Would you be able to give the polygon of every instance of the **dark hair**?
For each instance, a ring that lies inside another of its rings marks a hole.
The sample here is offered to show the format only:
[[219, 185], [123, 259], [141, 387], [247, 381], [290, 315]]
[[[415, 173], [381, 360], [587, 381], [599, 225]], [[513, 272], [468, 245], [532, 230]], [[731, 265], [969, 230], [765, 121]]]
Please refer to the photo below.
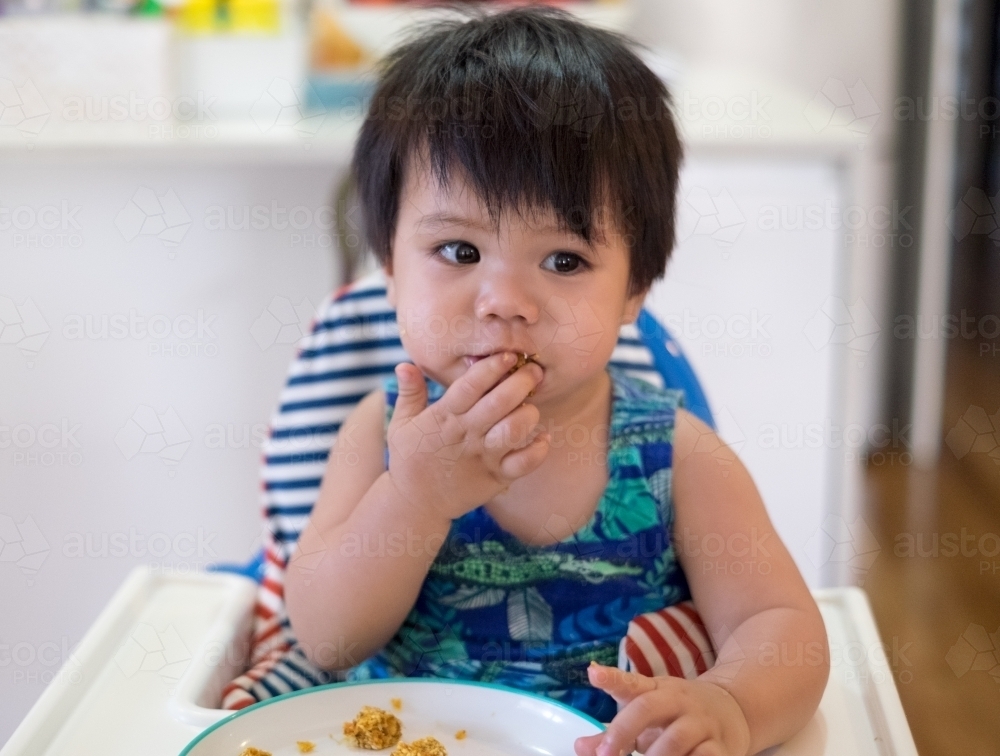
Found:
[[615, 226], [630, 250], [629, 295], [640, 293], [662, 276], [674, 243], [677, 177], [682, 153], [665, 85], [640, 59], [625, 36], [586, 25], [563, 10], [536, 5], [494, 13], [465, 10], [460, 17], [439, 18], [421, 27], [380, 62], [380, 79], [358, 138], [352, 165], [366, 238], [380, 264], [389, 263], [405, 172], [416, 155], [425, 154], [437, 180], [447, 186], [449, 172], [459, 167], [496, 222], [504, 209], [552, 208], [561, 227], [591, 242], [597, 239], [597, 214], [607, 202]]

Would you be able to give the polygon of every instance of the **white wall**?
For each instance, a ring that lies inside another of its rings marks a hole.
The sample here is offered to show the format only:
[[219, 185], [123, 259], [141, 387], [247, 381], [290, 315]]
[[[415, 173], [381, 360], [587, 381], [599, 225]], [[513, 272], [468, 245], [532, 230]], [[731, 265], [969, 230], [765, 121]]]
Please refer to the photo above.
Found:
[[[801, 117], [816, 99], [843, 86], [856, 96], [847, 107], [847, 113], [873, 113], [864, 124], [852, 124], [860, 140], [847, 177], [843, 207], [854, 206], [876, 220], [842, 232], [848, 249], [842, 298], [846, 307], [867, 310], [874, 317], [879, 335], [874, 344], [850, 359], [843, 374], [844, 421], [870, 430], [881, 422], [882, 392], [892, 327], [889, 307], [890, 247], [888, 236], [894, 234], [899, 248], [917, 253], [916, 229], [902, 207], [902, 221], [880, 229], [885, 210], [893, 218], [893, 159], [900, 17], [903, 4], [895, 0], [828, 2], [802, 2], [798, 0], [765, 0], [743, 3], [726, 0], [634, 0], [636, 12], [631, 28], [634, 37], [653, 48], [669, 48], [689, 70], [722, 71], [726, 73], [700, 76], [703, 81], [740, 79], [740, 86], [716, 92], [723, 97], [757, 94], [760, 99], [779, 95], [787, 103], [798, 102], [786, 116]], [[842, 503], [836, 515], [853, 524], [862, 514], [862, 468], [856, 464], [846, 466], [841, 480], [834, 482], [836, 500]], [[856, 579], [846, 568], [830, 578], [836, 582], [851, 583]], [[825, 133], [834, 130], [834, 124], [818, 129]], [[909, 246], [902, 237], [911, 234]]]
[[[0, 556], [0, 742], [4, 742], [133, 566], [151, 562], [161, 570], [190, 571], [218, 561], [246, 561], [259, 545], [259, 446], [294, 352], [294, 341], [308, 325], [317, 304], [340, 280], [330, 246], [306, 246], [306, 237], [329, 233], [314, 222], [306, 229], [214, 230], [206, 225], [219, 205], [241, 219], [243, 206], [297, 209], [299, 224], [329, 202], [335, 175], [329, 164], [304, 167], [201, 163], [193, 160], [115, 165], [65, 156], [9, 162], [0, 174], [0, 207], [19, 212], [6, 218], [13, 225], [0, 235], [0, 304], [14, 303], [24, 317], [35, 307], [44, 343], [27, 353], [0, 337], [0, 537], [8, 543]], [[142, 186], [159, 197], [172, 190], [183, 208], [167, 224], [177, 229], [179, 244], [170, 246], [153, 234], [130, 235], [129, 219], [119, 215]], [[175, 417], [174, 462], [151, 445], [137, 451], [140, 430], [129, 421], [142, 406]], [[103, 315], [125, 317], [124, 335], [109, 328], [107, 338], [75, 331], [77, 321], [98, 323]], [[25, 224], [46, 206], [66, 207], [65, 230]]]

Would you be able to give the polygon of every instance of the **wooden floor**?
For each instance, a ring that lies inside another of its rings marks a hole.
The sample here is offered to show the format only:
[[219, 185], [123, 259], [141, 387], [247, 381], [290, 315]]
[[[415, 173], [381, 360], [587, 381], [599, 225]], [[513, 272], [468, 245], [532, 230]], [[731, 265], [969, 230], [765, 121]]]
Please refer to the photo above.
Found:
[[[870, 598], [920, 756], [993, 756], [1000, 753], [1000, 555], [1000, 509], [1000, 460], [986, 451], [956, 452], [944, 443], [938, 468], [924, 473], [902, 464], [868, 465], [865, 520], [882, 548], [863, 585]], [[950, 346], [944, 432], [951, 430], [971, 406], [979, 406], [992, 416], [1000, 407], [1000, 357], [982, 357], [973, 349]], [[959, 642], [963, 634], [975, 633], [977, 624], [994, 636], [971, 670], [968, 645]], [[953, 554], [963, 535], [975, 537], [966, 541], [966, 554]], [[976, 667], [994, 666], [993, 673]], [[1000, 426], [994, 439], [1000, 444]]]

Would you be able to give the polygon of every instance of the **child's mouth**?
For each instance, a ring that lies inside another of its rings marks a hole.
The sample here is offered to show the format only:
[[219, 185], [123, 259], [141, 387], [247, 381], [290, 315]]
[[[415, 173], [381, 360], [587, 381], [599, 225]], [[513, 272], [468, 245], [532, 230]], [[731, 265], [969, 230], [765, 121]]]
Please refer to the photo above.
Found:
[[[503, 377], [489, 390], [492, 390], [501, 382], [515, 373], [516, 371], [530, 362], [533, 362], [543, 368], [543, 378], [535, 388], [528, 393], [529, 398], [534, 395], [535, 391], [544, 379], [544, 367], [537, 360], [538, 354], [529, 354], [525, 352], [514, 352], [517, 356], [517, 361]], [[470, 367], [480, 360], [484, 359], [495, 353], [479, 355], [467, 355], [465, 358], [466, 366]]]

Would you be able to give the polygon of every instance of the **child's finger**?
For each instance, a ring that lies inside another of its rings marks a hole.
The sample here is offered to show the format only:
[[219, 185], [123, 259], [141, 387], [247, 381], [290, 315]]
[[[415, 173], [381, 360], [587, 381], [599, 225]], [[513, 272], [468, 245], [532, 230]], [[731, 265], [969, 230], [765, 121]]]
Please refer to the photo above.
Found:
[[682, 714], [678, 701], [673, 697], [648, 692], [634, 699], [619, 712], [608, 726], [602, 741], [596, 750], [596, 756], [619, 756], [623, 753], [631, 753], [637, 746], [639, 737], [649, 728], [668, 726]]
[[627, 703], [639, 695], [657, 688], [657, 684], [652, 678], [642, 675], [626, 672], [614, 667], [609, 667], [592, 662], [588, 668], [588, 677], [593, 686], [601, 689], [613, 697], [619, 705]]
[[549, 450], [550, 435], [546, 432], [540, 432], [532, 442], [522, 449], [510, 452], [500, 460], [500, 472], [505, 478], [512, 480], [522, 477], [538, 467], [544, 460]]
[[495, 388], [491, 388], [468, 412], [464, 423], [467, 428], [478, 428], [485, 434], [488, 430], [514, 410], [524, 404], [528, 394], [544, 377], [543, 369], [535, 363], [530, 363], [515, 372], [512, 376], [503, 378]]
[[393, 419], [405, 420], [420, 414], [427, 407], [427, 387], [422, 374], [418, 367], [410, 363], [398, 363], [395, 368], [398, 386], [398, 396], [393, 413]]
[[602, 732], [597, 734], [589, 736], [584, 736], [577, 738], [574, 742], [574, 749], [577, 756], [595, 756], [597, 748], [603, 740], [604, 733]]
[[526, 447], [540, 434], [542, 427], [538, 424], [539, 412], [536, 406], [525, 404], [516, 408], [487, 431], [483, 439], [484, 448], [498, 460], [510, 451]]
[[516, 355], [512, 352], [498, 352], [476, 362], [449, 387], [438, 402], [442, 409], [453, 415], [463, 415], [473, 408], [477, 403], [497, 382], [501, 380], [516, 362]]
[[[598, 748], [604, 739], [605, 733], [602, 732], [594, 735], [577, 738], [573, 745], [577, 756], [595, 756]], [[645, 753], [665, 730], [661, 727], [653, 727], [641, 732], [637, 739], [635, 750], [641, 753]]]

